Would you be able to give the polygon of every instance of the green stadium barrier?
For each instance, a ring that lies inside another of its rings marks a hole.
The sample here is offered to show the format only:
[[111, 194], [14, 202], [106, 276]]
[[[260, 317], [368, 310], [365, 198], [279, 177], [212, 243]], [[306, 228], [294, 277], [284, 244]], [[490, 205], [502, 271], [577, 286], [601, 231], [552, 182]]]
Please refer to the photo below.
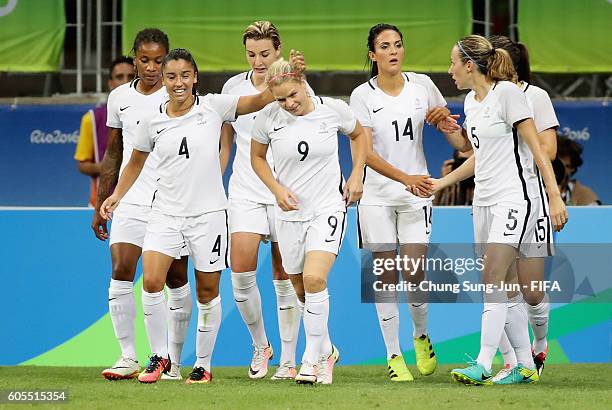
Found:
[[63, 0], [9, 0], [0, 2], [0, 71], [19, 72], [34, 72], [57, 71], [60, 67], [60, 57], [64, 42], [65, 27], [66, 23]]
[[242, 42], [242, 33], [249, 24], [256, 20], [271, 20], [279, 29], [287, 57], [290, 48], [299, 49], [305, 54], [309, 70], [325, 71], [332, 70], [363, 71], [367, 52], [367, 35], [370, 27], [382, 22], [396, 25], [403, 32], [406, 51], [406, 66], [415, 71], [444, 72], [448, 69], [450, 49], [455, 41], [471, 32], [472, 20], [471, 0], [438, 0], [434, 2], [425, 2], [418, 0], [388, 0], [384, 4], [369, 0], [315, 0], [307, 2], [280, 2], [268, 0], [257, 1], [237, 0], [216, 2], [193, 0], [182, 0], [179, 6], [170, 6], [168, 2], [157, 0], [123, 0], [122, 46], [125, 54], [131, 50], [136, 32], [147, 27], [158, 27], [168, 34], [172, 48], [187, 48], [193, 53], [201, 71], [239, 71], [247, 69]]
[[583, 73], [612, 72], [612, 2], [608, 0], [524, 0], [518, 2], [518, 28], [520, 41], [529, 47], [531, 67], [534, 72]]

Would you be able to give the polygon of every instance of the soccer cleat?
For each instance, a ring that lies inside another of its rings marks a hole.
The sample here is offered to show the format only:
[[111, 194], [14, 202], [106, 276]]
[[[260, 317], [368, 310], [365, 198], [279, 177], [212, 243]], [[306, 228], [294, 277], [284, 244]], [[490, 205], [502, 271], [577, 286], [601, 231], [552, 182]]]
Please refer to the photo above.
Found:
[[339, 362], [340, 356], [339, 350], [332, 343], [332, 351], [330, 355], [326, 356], [321, 356], [318, 363], [317, 370], [317, 383], [322, 384], [332, 384], [333, 378], [333, 369], [335, 364]]
[[532, 354], [538, 375], [539, 376], [541, 376], [544, 366], [548, 351], [548, 347], [547, 346], [546, 351], [538, 353], [537, 356], [532, 349]]
[[296, 383], [301, 384], [308, 384], [312, 385], [317, 383], [317, 375], [318, 371], [317, 366], [306, 362], [301, 365], [299, 373], [298, 373], [295, 378]]
[[506, 364], [492, 379], [492, 383], [496, 383], [505, 378], [512, 372], [512, 369], [509, 364]]
[[248, 374], [249, 378], [254, 379], [260, 379], [265, 377], [268, 371], [269, 362], [273, 357], [273, 352], [271, 347], [268, 343], [268, 346], [262, 348], [258, 347], [255, 347]]
[[422, 335], [419, 337], [414, 337], [414, 344], [416, 359], [416, 364], [418, 369], [421, 374], [425, 376], [430, 375], [434, 372], [437, 367], [437, 359], [431, 342], [428, 335]]
[[112, 367], [105, 369], [102, 373], [103, 377], [108, 380], [117, 380], [132, 379], [138, 376], [140, 370], [140, 366], [138, 362], [130, 358], [120, 357]]
[[388, 373], [391, 380], [395, 382], [413, 381], [414, 379], [411, 373], [407, 367], [404, 360], [403, 356], [399, 355], [394, 355], [387, 361], [388, 365]]
[[170, 370], [166, 372], [162, 373], [161, 379], [164, 380], [182, 380], [182, 376], [180, 370], [180, 365], [177, 363], [172, 362], [171, 365]]
[[537, 369], [529, 369], [525, 367], [521, 364], [520, 364], [508, 372], [507, 376], [501, 379], [496, 381], [494, 379], [494, 384], [503, 385], [526, 383], [530, 384], [539, 381], [539, 377]]
[[457, 368], [452, 370], [451, 373], [452, 378], [456, 381], [468, 385], [492, 385], [491, 378], [491, 372], [486, 370], [483, 366], [472, 360], [473, 361], [468, 362], [469, 366], [465, 368]]
[[210, 383], [213, 377], [211, 373], [207, 371], [202, 367], [195, 367], [191, 372], [185, 383], [188, 384], [203, 384]]
[[294, 364], [288, 361], [281, 363], [273, 376], [272, 375], [271, 380], [291, 380], [295, 379], [297, 373]]
[[166, 371], [170, 370], [171, 366], [170, 360], [167, 358], [163, 358], [157, 355], [155, 355], [150, 357], [150, 361], [147, 367], [142, 371], [138, 377], [138, 380], [142, 383], [155, 383], [161, 378], [161, 374]]

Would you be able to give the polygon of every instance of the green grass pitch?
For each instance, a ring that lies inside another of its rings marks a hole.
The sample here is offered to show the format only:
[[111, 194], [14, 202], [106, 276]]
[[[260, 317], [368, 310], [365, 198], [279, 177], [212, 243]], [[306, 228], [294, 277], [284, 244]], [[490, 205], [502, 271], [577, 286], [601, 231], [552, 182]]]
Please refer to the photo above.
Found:
[[[509, 407], [516, 408], [610, 408], [612, 401], [612, 366], [608, 364], [561, 364], [547, 366], [540, 382], [533, 385], [497, 386], [463, 386], [452, 381], [449, 374], [451, 366], [440, 366], [432, 376], [422, 377], [414, 367], [409, 366], [416, 379], [410, 383], [393, 383], [386, 378], [386, 368], [382, 366], [337, 366], [334, 375], [334, 384], [330, 386], [302, 386], [291, 382], [264, 380], [253, 381], [247, 378], [247, 367], [213, 367], [214, 380], [211, 385], [186, 385], [182, 382], [160, 381], [153, 385], [143, 385], [134, 380], [109, 382], [103, 379], [98, 368], [44, 367], [21, 366], [17, 367], [0, 367], [0, 391], [21, 390], [69, 389], [68, 403], [34, 405], [39, 408], [80, 408], [147, 409], [160, 408], [167, 409], [216, 408], [239, 409], [311, 409], [334, 408], [361, 409], [448, 408], [461, 409]], [[0, 403], [0, 408], [22, 408], [33, 405], [10, 406]], [[183, 368], [183, 377], [187, 376], [189, 369]]]

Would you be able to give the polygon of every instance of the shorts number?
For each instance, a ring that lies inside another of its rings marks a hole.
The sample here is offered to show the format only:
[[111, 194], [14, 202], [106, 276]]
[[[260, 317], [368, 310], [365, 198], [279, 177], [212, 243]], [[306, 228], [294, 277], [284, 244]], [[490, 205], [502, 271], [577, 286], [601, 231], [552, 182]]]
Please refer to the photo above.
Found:
[[180, 145], [178, 155], [185, 155], [187, 160], [188, 158], [189, 160], [189, 154], [186, 137], [183, 137], [183, 138]]
[[302, 157], [300, 160], [300, 161], [304, 161], [307, 156], [309, 152], [309, 146], [307, 142], [305, 141], [300, 141], [297, 147], [298, 153], [302, 155]]
[[422, 207], [422, 208], [424, 212], [424, 217], [426, 234], [430, 234], [431, 232], [432, 218], [432, 209], [426, 205]]
[[514, 214], [518, 214], [520, 212], [517, 210], [513, 209], [509, 209], [507, 220], [512, 221], [512, 225], [509, 223], [506, 224], [506, 228], [511, 231], [515, 229], [517, 227], [518, 221]]
[[479, 140], [477, 136], [474, 132], [476, 127], [471, 127], [471, 128], [470, 132], [473, 144], [474, 147], [478, 149], [480, 145]]
[[537, 242], [544, 242], [546, 239], [546, 222], [545, 224], [546, 218], [544, 217], [537, 219], [536, 228], [536, 238]]
[[[410, 140], [414, 140], [412, 121], [411, 118], [408, 118], [402, 135], [401, 136], [410, 136]], [[400, 142], [400, 137], [398, 122], [399, 121], [395, 120], [391, 122], [395, 129], [395, 136], [396, 142]]]
[[217, 253], [218, 256], [221, 256], [221, 235], [218, 235], [212, 249], [212, 253]]
[[330, 216], [328, 219], [328, 223], [329, 225], [332, 229], [332, 231], [329, 236], [332, 237], [333, 237], [336, 231], [338, 223], [337, 217], [335, 216]]

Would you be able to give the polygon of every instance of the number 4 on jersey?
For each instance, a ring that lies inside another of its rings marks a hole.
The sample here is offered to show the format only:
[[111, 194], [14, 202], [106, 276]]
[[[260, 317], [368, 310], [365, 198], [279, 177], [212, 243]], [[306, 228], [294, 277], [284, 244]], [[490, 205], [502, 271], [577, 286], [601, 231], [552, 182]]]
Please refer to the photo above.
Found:
[[186, 137], [183, 137], [183, 138], [180, 145], [178, 155], [185, 155], [187, 160], [188, 158], [189, 160], [189, 154]]

